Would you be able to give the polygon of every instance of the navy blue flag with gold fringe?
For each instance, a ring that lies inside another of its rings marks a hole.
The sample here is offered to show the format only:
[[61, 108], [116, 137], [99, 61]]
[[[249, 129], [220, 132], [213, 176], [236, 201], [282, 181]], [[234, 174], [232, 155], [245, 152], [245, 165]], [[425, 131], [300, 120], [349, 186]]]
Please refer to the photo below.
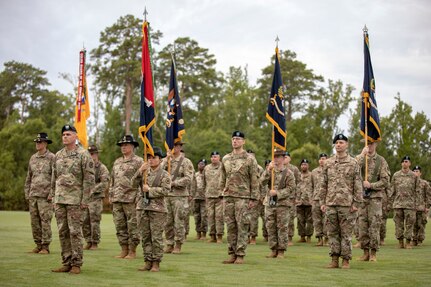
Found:
[[168, 100], [168, 108], [167, 117], [165, 122], [166, 126], [166, 133], [165, 146], [166, 150], [172, 150], [174, 146], [174, 143], [181, 142], [183, 134], [185, 134], [184, 120], [183, 118], [180, 98], [178, 90], [178, 86], [176, 78], [176, 72], [174, 60], [172, 59], [171, 69], [170, 76], [170, 82]]
[[369, 47], [369, 41], [368, 32], [364, 29], [364, 78], [362, 96], [362, 101], [360, 130], [360, 134], [370, 142], [381, 141], [381, 136], [380, 123], [377, 105], [375, 97], [375, 81], [373, 73]]
[[282, 150], [286, 150], [286, 127], [284, 107], [282, 91], [282, 86], [283, 86], [280, 67], [278, 46], [276, 49], [274, 73], [272, 86], [266, 116], [273, 126], [273, 135], [272, 140], [273, 148], [277, 148]]

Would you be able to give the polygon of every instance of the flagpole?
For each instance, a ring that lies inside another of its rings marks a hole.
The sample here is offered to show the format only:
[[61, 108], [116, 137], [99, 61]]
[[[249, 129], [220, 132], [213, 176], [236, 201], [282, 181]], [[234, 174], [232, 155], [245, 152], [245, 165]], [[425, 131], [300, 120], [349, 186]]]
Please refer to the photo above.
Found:
[[[365, 147], [369, 146], [368, 145], [368, 96], [370, 95], [366, 95], [365, 91], [363, 91], [364, 103], [364, 109], [365, 117], [364, 121], [365, 125], [364, 130], [365, 130], [365, 134], [364, 138], [365, 142]], [[366, 154], [365, 157], [365, 178], [364, 176], [365, 181], [368, 181], [368, 154]], [[368, 31], [368, 27], [367, 29], [366, 24], [363, 29], [364, 36], [365, 38]]]
[[274, 128], [273, 126], [272, 137], [272, 151], [271, 160], [273, 164], [273, 167], [271, 171], [271, 190], [275, 189], [274, 188], [274, 180], [275, 174], [274, 170], [275, 168], [274, 164], [275, 166], [274, 159], [274, 147], [275, 149], [274, 141], [274, 137], [275, 133]]

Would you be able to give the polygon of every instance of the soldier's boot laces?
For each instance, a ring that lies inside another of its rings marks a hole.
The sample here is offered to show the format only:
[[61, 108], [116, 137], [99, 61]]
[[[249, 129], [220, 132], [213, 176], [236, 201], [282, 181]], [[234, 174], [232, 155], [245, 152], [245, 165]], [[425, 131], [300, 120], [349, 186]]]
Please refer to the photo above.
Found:
[[123, 258], [127, 259], [135, 259], [136, 257], [136, 247], [135, 245], [131, 245], [129, 248], [129, 250], [128, 255]]
[[412, 244], [410, 240], [407, 240], [406, 242], [405, 249], [412, 249]]
[[87, 242], [86, 247], [85, 245], [84, 250], [88, 250], [92, 247], [92, 243], [91, 242]]
[[236, 260], [236, 256], [234, 255], [230, 255], [232, 256], [228, 259], [227, 259], [222, 262], [224, 264], [233, 264]]
[[90, 250], [97, 250], [98, 248], [98, 243], [92, 243]]
[[340, 268], [345, 269], [350, 269], [350, 266], [349, 259], [343, 259], [342, 262], [342, 267]]
[[284, 258], [284, 255], [285, 251], [283, 250], [278, 250], [277, 254], [277, 258], [282, 259]]
[[235, 261], [234, 264], [243, 264], [244, 262], [244, 256], [237, 256]]
[[376, 250], [375, 249], [371, 249], [371, 252], [369, 260], [371, 262], [377, 262], [376, 254]]
[[121, 246], [122, 250], [121, 253], [118, 255], [114, 257], [116, 258], [125, 258], [128, 254], [129, 250], [128, 249], [128, 245], [123, 245]]
[[80, 267], [78, 266], [73, 266], [69, 272], [71, 274], [80, 274], [81, 272]]
[[70, 266], [63, 266], [61, 267], [56, 269], [52, 269], [51, 271], [57, 273], [64, 272], [68, 272], [70, 271], [72, 267]]
[[224, 242], [222, 240], [222, 235], [217, 235], [217, 237], [216, 242], [220, 244]]
[[153, 262], [152, 267], [150, 271], [153, 272], [159, 272], [160, 270], [160, 262], [155, 262], [157, 261]]
[[402, 249], [405, 247], [404, 244], [404, 240], [403, 239], [399, 240], [399, 242], [398, 246], [401, 250]]
[[359, 261], [368, 261], [370, 260], [370, 256], [369, 249], [364, 249], [363, 252], [364, 252], [362, 256], [359, 259]]
[[150, 261], [145, 261], [145, 265], [137, 270], [141, 271], [150, 271], [152, 267], [153, 263]]
[[265, 257], [268, 258], [276, 258], [277, 256], [277, 250], [271, 250], [271, 252]]
[[327, 266], [327, 268], [339, 268], [339, 257], [337, 256], [332, 256], [332, 260], [331, 261]]
[[168, 253], [166, 254], [172, 253], [174, 248], [173, 249], [173, 245], [167, 245], [164, 251], [164, 253]]
[[180, 254], [181, 252], [181, 248], [182, 244], [178, 242], [176, 242], [175, 245], [174, 250], [173, 248], [172, 254]]

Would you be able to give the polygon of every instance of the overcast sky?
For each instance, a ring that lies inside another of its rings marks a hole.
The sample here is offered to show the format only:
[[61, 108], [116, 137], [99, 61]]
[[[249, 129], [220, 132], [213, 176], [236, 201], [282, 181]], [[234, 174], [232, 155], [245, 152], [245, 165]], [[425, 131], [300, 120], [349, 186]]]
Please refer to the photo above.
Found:
[[54, 88], [66, 93], [71, 92], [72, 86], [58, 77], [58, 73], [69, 73], [77, 77], [79, 52], [83, 45], [89, 50], [98, 46], [100, 32], [114, 23], [120, 17], [130, 13], [141, 19], [145, 5], [149, 13], [148, 18], [153, 28], [163, 32], [162, 47], [180, 37], [189, 36], [216, 56], [218, 70], [226, 72], [229, 66], [247, 66], [252, 85], [261, 74], [261, 69], [267, 65], [274, 53], [276, 35], [280, 38], [279, 46], [281, 50], [290, 49], [297, 53], [298, 59], [326, 79], [341, 80], [356, 87], [355, 94], [359, 96], [363, 79], [363, 42], [362, 29], [366, 23], [369, 30], [372, 62], [376, 81], [376, 96], [381, 116], [387, 116], [395, 104], [394, 96], [400, 91], [401, 98], [413, 106], [415, 111], [424, 111], [430, 119], [431, 109], [431, 25], [431, 0], [376, 0], [372, 1], [350, 0], [189, 0], [182, 1], [144, 0], [76, 0], [72, 1], [62, 0], [0, 0], [0, 62], [2, 71], [4, 62], [12, 60], [29, 63], [48, 72], [48, 77]]

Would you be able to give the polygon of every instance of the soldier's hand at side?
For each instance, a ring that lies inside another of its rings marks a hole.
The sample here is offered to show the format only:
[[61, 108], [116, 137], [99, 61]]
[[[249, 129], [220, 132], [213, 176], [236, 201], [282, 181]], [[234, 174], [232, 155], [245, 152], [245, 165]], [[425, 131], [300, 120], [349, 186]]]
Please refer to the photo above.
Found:
[[276, 196], [277, 195], [277, 191], [275, 190], [270, 190], [269, 194], [271, 195], [269, 196]]
[[142, 191], [144, 192], [148, 192], [149, 190], [149, 185], [148, 184], [144, 184], [142, 187]]
[[48, 196], [47, 199], [48, 202], [52, 202], [52, 197], [50, 196]]
[[256, 205], [257, 207], [257, 200], [254, 200], [250, 199], [248, 204], [248, 208], [251, 209], [255, 207]]
[[354, 205], [352, 205], [350, 209], [351, 212], [354, 212], [358, 210], [358, 208]]
[[371, 187], [371, 183], [367, 181], [363, 181], [363, 186], [368, 189], [372, 188]]
[[323, 213], [327, 212], [326, 211], [326, 206], [325, 205], [321, 205], [321, 207], [320, 208]]

